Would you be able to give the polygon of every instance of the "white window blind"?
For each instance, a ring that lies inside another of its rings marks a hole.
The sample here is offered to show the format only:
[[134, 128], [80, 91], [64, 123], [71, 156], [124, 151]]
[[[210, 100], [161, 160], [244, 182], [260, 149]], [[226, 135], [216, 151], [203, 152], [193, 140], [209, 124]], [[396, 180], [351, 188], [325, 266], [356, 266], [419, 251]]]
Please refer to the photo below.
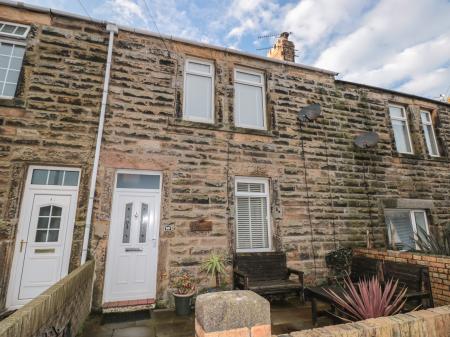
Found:
[[201, 122], [214, 123], [213, 95], [214, 87], [213, 76], [214, 68], [212, 63], [194, 60], [187, 60], [185, 67], [184, 98], [184, 108], [183, 119]]
[[428, 234], [429, 231], [427, 219], [425, 210], [392, 209], [389, 210], [385, 210], [385, 219], [388, 231], [389, 241], [391, 246], [395, 246], [396, 249], [405, 250], [417, 249], [414, 238], [418, 235], [423, 235], [423, 231]]
[[432, 122], [431, 115], [429, 111], [422, 111], [420, 112], [421, 116], [421, 119], [423, 127], [425, 140], [428, 152], [430, 156], [438, 157], [439, 153], [435, 134]]
[[236, 178], [236, 247], [237, 251], [266, 251], [271, 249], [270, 234], [270, 225], [268, 185], [267, 179], [259, 178]]
[[406, 113], [404, 108], [399, 106], [389, 106], [389, 111], [395, 139], [396, 148], [399, 153], [406, 153], [411, 154], [413, 153], [408, 124]]
[[235, 71], [235, 103], [234, 105], [235, 125], [239, 127], [258, 129], [266, 129], [266, 124], [264, 110], [265, 110], [264, 91], [264, 74], [240, 69]]

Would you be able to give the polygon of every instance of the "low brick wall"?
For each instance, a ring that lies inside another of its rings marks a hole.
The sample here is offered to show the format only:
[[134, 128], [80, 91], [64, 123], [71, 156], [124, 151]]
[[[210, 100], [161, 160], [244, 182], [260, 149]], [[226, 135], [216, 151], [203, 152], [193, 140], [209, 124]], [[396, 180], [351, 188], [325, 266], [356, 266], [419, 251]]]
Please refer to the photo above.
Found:
[[60, 336], [75, 336], [80, 329], [84, 321], [90, 313], [92, 294], [92, 287], [94, 272], [94, 261], [88, 261], [87, 263], [73, 271], [60, 281], [9, 317], [0, 322], [0, 337], [37, 337]]
[[278, 337], [364, 337], [370, 336], [385, 337], [446, 337], [450, 336], [450, 306], [440, 307], [387, 317], [366, 320], [353, 323], [343, 324], [308, 330], [282, 335]]
[[370, 249], [354, 249], [354, 255], [361, 255], [382, 260], [424, 265], [429, 267], [431, 282], [432, 292], [435, 306], [444, 305], [450, 305], [450, 257], [446, 256], [436, 256], [417, 253], [393, 251]]

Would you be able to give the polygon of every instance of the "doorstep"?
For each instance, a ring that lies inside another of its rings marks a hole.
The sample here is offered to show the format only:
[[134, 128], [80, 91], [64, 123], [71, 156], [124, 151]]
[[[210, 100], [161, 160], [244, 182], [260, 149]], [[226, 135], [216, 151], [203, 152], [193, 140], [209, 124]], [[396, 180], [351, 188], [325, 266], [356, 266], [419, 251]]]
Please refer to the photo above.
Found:
[[133, 300], [119, 301], [107, 302], [103, 304], [102, 308], [102, 312], [105, 313], [131, 312], [152, 309], [155, 307], [155, 299], [142, 299], [138, 300]]

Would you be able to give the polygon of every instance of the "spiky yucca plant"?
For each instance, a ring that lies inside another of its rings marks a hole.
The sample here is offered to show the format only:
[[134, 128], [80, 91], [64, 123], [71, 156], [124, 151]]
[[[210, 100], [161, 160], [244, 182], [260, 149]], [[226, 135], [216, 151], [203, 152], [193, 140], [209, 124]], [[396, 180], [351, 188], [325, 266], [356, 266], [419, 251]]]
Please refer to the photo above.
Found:
[[220, 275], [225, 273], [225, 264], [227, 263], [227, 259], [223, 256], [215, 253], [212, 253], [209, 257], [202, 265], [202, 270], [204, 270], [205, 271], [207, 275], [211, 275], [215, 276], [216, 288], [218, 288], [221, 286], [220, 281]]
[[330, 289], [324, 288], [324, 291], [329, 294], [338, 306], [338, 318], [349, 322], [363, 320], [371, 318], [394, 315], [400, 312], [405, 304], [406, 300], [405, 296], [407, 289], [405, 288], [398, 290], [398, 281], [389, 280], [383, 288], [377, 276], [370, 279], [362, 279], [354, 285], [350, 278], [346, 277], [344, 280], [345, 286], [341, 295]]
[[425, 230], [419, 227], [419, 233], [415, 233], [414, 240], [419, 250], [427, 254], [440, 255], [445, 255], [450, 256], [450, 225], [447, 225], [442, 234], [442, 239], [432, 233], [428, 234]]

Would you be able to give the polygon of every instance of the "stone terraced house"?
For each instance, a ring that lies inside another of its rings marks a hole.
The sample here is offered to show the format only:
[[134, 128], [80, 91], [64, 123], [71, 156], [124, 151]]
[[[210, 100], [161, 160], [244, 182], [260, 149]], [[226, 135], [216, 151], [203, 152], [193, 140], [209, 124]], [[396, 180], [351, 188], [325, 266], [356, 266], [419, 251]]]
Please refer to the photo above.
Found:
[[[304, 271], [308, 285], [323, 280], [327, 272], [324, 255], [335, 248], [347, 246], [408, 247], [414, 230], [436, 231], [450, 222], [450, 105], [430, 99], [336, 79], [336, 73], [295, 63], [286, 34], [282, 34], [269, 58], [115, 25], [48, 9], [7, 1], [0, 1], [0, 311], [20, 307], [89, 258], [96, 261], [93, 307], [98, 308], [117, 305], [168, 302], [173, 276], [185, 269], [197, 275], [201, 264], [213, 250], [231, 256], [236, 252], [286, 251], [289, 264]], [[380, 139], [373, 148], [361, 149], [354, 145], [355, 137], [375, 131]], [[319, 103], [322, 115], [314, 120], [298, 120], [300, 110]]]

